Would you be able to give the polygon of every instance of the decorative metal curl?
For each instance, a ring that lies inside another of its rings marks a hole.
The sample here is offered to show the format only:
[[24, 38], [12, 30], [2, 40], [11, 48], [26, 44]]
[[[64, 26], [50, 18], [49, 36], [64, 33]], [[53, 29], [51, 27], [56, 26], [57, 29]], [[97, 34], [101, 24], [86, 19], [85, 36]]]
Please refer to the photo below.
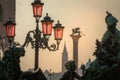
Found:
[[25, 47], [26, 46], [27, 48], [30, 42], [33, 49], [35, 46], [34, 47], [35, 42], [31, 36], [30, 34], [33, 33], [34, 36], [35, 34], [35, 32], [33, 31], [29, 31], [27, 34], [25, 41], [25, 43], [21, 46]]
[[37, 37], [37, 43], [39, 44], [37, 44], [39, 48], [43, 49], [47, 49], [46, 48], [50, 51], [54, 51], [58, 50], [59, 46], [59, 44], [52, 43], [49, 47], [48, 42], [49, 40], [48, 39], [44, 37], [44, 35], [41, 37], [42, 32], [40, 31], [38, 31], [39, 33], [38, 32], [39, 36], [37, 36], [35, 30], [31, 31], [30, 30], [27, 34], [24, 44], [21, 46], [24, 47], [26, 46], [27, 48], [30, 43], [31, 45], [32, 46], [30, 47], [35, 48], [35, 40]]

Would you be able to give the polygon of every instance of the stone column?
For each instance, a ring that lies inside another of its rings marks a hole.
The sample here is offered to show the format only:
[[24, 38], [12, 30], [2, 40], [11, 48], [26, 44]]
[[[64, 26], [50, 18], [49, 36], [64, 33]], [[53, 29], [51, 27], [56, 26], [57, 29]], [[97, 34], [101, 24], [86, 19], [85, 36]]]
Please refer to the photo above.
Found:
[[74, 34], [70, 35], [72, 37], [73, 41], [73, 60], [75, 61], [76, 65], [76, 72], [78, 72], [78, 45], [79, 37], [80, 39], [81, 35], [72, 35]]

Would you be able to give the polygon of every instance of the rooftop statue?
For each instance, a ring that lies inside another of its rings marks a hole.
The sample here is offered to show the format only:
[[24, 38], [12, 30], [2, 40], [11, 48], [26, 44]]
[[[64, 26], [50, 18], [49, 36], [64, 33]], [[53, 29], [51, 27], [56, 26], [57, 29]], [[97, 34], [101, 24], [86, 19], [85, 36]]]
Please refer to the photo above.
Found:
[[118, 20], [113, 16], [112, 15], [111, 13], [107, 12], [106, 11], [107, 15], [107, 17], [106, 15], [105, 21], [107, 25], [107, 30], [104, 34], [102, 38], [101, 42], [98, 40], [96, 40], [96, 49], [93, 55], [97, 58], [93, 61], [88, 69], [86, 69], [82, 77], [80, 78], [83, 80], [120, 80], [120, 75], [119, 77], [120, 71], [120, 31], [116, 28]]
[[0, 80], [17, 80], [22, 72], [20, 66], [20, 57], [21, 57], [25, 55], [25, 50], [23, 48], [14, 46], [8, 50], [6, 50], [1, 61], [0, 62]]
[[66, 62], [65, 66], [67, 70], [63, 75], [60, 80], [74, 80], [74, 78], [79, 79], [77, 80], [81, 80], [80, 76], [75, 72], [76, 67], [75, 62], [76, 61], [71, 61], [71, 60], [67, 62]]
[[104, 42], [108, 40], [108, 38], [112, 38], [114, 42], [117, 41], [115, 42], [120, 43], [120, 32], [116, 27], [118, 20], [114, 17], [113, 17], [111, 13], [107, 12], [107, 17], [106, 15], [105, 21], [107, 25], [107, 30], [104, 35], [102, 39], [102, 44], [106, 43]]
[[85, 36], [86, 35], [81, 32], [79, 27], [75, 28], [73, 28], [72, 31], [72, 35], [81, 35]]
[[76, 32], [79, 36], [80, 34], [80, 28], [79, 27], [77, 28], [72, 29], [72, 35], [76, 34]]

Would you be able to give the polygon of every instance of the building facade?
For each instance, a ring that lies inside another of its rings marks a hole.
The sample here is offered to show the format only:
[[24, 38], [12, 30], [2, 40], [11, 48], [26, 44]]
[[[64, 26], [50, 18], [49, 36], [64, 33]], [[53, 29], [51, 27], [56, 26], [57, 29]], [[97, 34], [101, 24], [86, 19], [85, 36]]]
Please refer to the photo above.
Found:
[[5, 22], [10, 18], [11, 18], [11, 20], [15, 22], [16, 20], [15, 15], [16, 17], [16, 0], [0, 0], [0, 51], [1, 49], [3, 53], [4, 52], [7, 46], [6, 42], [7, 44], [7, 40], [5, 36], [4, 25]]

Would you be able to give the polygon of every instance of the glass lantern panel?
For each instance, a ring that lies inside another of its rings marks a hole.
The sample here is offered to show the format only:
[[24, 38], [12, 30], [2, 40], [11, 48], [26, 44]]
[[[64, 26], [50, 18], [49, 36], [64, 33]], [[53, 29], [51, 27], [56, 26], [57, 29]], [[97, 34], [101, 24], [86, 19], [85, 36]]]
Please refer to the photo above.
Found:
[[42, 24], [43, 34], [47, 34], [51, 35], [52, 31], [52, 22], [43, 22]]
[[40, 4], [34, 4], [33, 7], [33, 11], [34, 17], [41, 17], [42, 15], [42, 5]]
[[6, 31], [6, 36], [11, 37], [12, 37], [16, 34], [14, 33], [15, 29], [13, 25], [8, 25], [7, 24], [6, 29], [5, 33]]
[[63, 36], [63, 28], [55, 28], [54, 30], [55, 40], [61, 40]]

